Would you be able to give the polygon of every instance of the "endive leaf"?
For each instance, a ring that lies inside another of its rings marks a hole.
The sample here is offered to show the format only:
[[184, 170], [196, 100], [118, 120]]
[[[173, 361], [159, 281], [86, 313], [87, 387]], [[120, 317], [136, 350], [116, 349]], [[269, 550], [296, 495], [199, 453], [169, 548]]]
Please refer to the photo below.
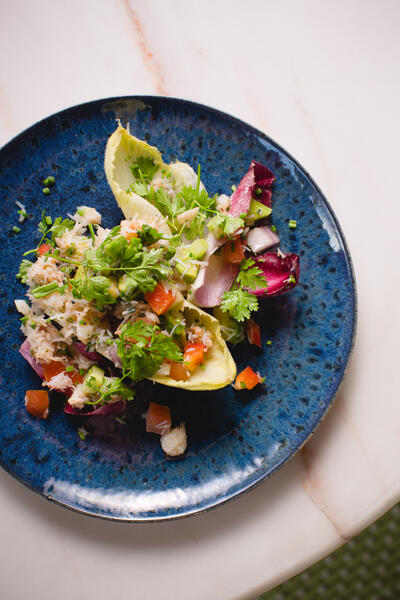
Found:
[[150, 224], [156, 224], [159, 231], [168, 235], [172, 234], [164, 218], [158, 209], [145, 199], [131, 191], [127, 191], [135, 179], [130, 167], [139, 157], [150, 158], [160, 170], [167, 168], [158, 149], [133, 136], [119, 124], [117, 128], [108, 140], [105, 155], [105, 171], [108, 182], [120, 208], [127, 219], [136, 217], [145, 220]]
[[192, 390], [211, 390], [221, 388], [233, 382], [236, 376], [236, 365], [221, 334], [221, 327], [219, 321], [215, 318], [187, 301], [184, 301], [183, 308], [184, 317], [188, 325], [197, 320], [211, 333], [213, 345], [206, 354], [204, 364], [196, 369], [191, 375], [189, 380], [185, 381], [177, 381], [167, 376], [161, 375], [152, 377], [153, 381], [169, 386]]

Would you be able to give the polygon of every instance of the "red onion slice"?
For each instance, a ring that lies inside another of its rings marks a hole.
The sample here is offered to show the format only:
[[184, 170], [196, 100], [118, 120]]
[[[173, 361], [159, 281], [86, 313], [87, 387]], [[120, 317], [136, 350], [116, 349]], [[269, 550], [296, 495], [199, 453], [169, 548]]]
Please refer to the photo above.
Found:
[[256, 254], [264, 251], [272, 247], [280, 242], [280, 239], [277, 234], [272, 231], [269, 227], [265, 226], [261, 226], [250, 230], [246, 238], [246, 245]]
[[196, 280], [196, 286], [193, 290], [195, 303], [201, 307], [213, 307], [220, 304], [223, 293], [229, 290], [239, 271], [240, 266], [224, 262], [220, 254], [215, 254], [210, 256], [208, 264], [199, 274]]

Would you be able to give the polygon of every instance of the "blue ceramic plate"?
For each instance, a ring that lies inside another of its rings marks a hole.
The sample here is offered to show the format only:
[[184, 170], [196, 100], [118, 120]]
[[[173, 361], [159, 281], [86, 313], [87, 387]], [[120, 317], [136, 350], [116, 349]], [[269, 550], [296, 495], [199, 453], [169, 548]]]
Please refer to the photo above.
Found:
[[[104, 99], [71, 108], [43, 120], [14, 139], [0, 151], [1, 271], [1, 330], [0, 459], [4, 468], [33, 490], [62, 505], [95, 516], [132, 521], [162, 520], [185, 516], [216, 506], [242, 493], [274, 473], [300, 448], [317, 426], [331, 404], [346, 369], [355, 331], [355, 287], [350, 258], [336, 218], [317, 186], [300, 165], [272, 140], [243, 122], [208, 107], [181, 100], [153, 97]], [[24, 390], [39, 388], [41, 382], [17, 351], [23, 340], [12, 299], [23, 297], [24, 287], [15, 278], [23, 250], [33, 247], [37, 239], [35, 230], [43, 208], [54, 217], [73, 212], [77, 205], [88, 204], [100, 209], [108, 226], [118, 223], [122, 216], [108, 187], [103, 169], [105, 144], [116, 125], [117, 116], [130, 123], [132, 133], [155, 144], [169, 161], [177, 158], [202, 167], [202, 176], [209, 193], [225, 192], [244, 175], [252, 159], [265, 163], [276, 174], [273, 196], [273, 221], [281, 237], [281, 249], [301, 255], [301, 283], [290, 293], [279, 298], [265, 300], [257, 318], [263, 331], [263, 351], [244, 343], [233, 351], [239, 370], [250, 364], [266, 376], [266, 383], [251, 392], [236, 393], [230, 386], [220, 391], [195, 393], [143, 384], [127, 416], [128, 427], [109, 417], [76, 418], [63, 413], [61, 399], [54, 398], [48, 421], [30, 417], [24, 406]], [[189, 442], [187, 454], [180, 460], [168, 460], [161, 451], [158, 436], [146, 434], [142, 414], [150, 397], [169, 403], [176, 421], [186, 421]], [[30, 214], [19, 235], [10, 231], [17, 221], [16, 201], [23, 202]], [[52, 173], [57, 182], [50, 196], [42, 195], [42, 179]], [[76, 428], [83, 423], [92, 434], [84, 441], [79, 440]], [[297, 219], [297, 230], [288, 228], [288, 219]]]

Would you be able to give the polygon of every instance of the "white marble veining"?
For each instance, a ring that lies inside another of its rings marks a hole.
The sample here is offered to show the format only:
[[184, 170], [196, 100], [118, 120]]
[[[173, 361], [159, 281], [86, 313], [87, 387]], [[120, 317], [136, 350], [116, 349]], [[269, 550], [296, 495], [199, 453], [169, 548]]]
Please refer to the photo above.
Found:
[[104, 522], [77, 515], [45, 502], [2, 472], [0, 476], [0, 520], [4, 544], [0, 544], [1, 586], [4, 597], [22, 600], [29, 593], [30, 598], [124, 598], [191, 600], [248, 600], [319, 559], [374, 520], [400, 498], [400, 405], [397, 381], [400, 327], [398, 298], [400, 289], [396, 243], [400, 218], [398, 160], [400, 81], [398, 76], [400, 5], [396, 0], [339, 0], [334, 2], [253, 0], [248, 3], [229, 0], [84, 0], [38, 0], [34, 2], [16, 0], [0, 3], [0, 145], [35, 121], [67, 106], [96, 98], [127, 94], [165, 94], [204, 102], [234, 115], [261, 129], [290, 151], [309, 171], [325, 192], [343, 227], [353, 257], [359, 292], [358, 336], [348, 376], [333, 408], [306, 447], [271, 480], [233, 502], [210, 512], [178, 522], [138, 525]]

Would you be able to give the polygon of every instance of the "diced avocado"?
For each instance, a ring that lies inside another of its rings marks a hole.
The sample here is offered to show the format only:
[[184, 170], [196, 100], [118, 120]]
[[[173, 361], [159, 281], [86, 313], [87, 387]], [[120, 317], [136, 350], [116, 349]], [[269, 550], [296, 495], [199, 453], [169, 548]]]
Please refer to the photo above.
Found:
[[88, 394], [92, 393], [100, 388], [104, 380], [105, 374], [103, 370], [95, 365], [93, 365], [88, 371], [85, 377], [83, 382], [85, 390]]
[[176, 265], [176, 269], [183, 278], [187, 283], [193, 283], [197, 277], [198, 271], [198, 265], [190, 264], [190, 258], [187, 254], [185, 258], [181, 253], [180, 260]]
[[188, 248], [190, 257], [195, 259], [196, 260], [201, 260], [205, 255], [208, 249], [208, 244], [206, 240], [204, 239], [197, 239]]
[[118, 287], [119, 293], [123, 296], [129, 296], [132, 291], [133, 291], [133, 287], [130, 282], [128, 277], [127, 274], [124, 274], [119, 278], [118, 283]]
[[225, 235], [222, 228], [221, 227], [221, 221], [220, 216], [216, 215], [207, 223], [207, 227], [212, 234], [217, 238], [221, 238]]
[[84, 278], [85, 276], [85, 270], [83, 266], [84, 265], [79, 265], [73, 277], [73, 279], [79, 280]]
[[228, 312], [223, 311], [218, 307], [213, 308], [213, 316], [219, 320], [221, 327], [221, 334], [224, 340], [234, 345], [240, 342], [244, 339], [244, 330], [243, 325], [230, 317]]
[[119, 297], [120, 293], [119, 286], [118, 286], [116, 281], [112, 278], [108, 278], [110, 279], [110, 286], [108, 290], [109, 294], [115, 299]]
[[249, 210], [245, 219], [245, 224], [249, 226], [253, 225], [257, 221], [264, 218], [269, 216], [273, 210], [271, 208], [261, 203], [254, 199], [251, 199]]

